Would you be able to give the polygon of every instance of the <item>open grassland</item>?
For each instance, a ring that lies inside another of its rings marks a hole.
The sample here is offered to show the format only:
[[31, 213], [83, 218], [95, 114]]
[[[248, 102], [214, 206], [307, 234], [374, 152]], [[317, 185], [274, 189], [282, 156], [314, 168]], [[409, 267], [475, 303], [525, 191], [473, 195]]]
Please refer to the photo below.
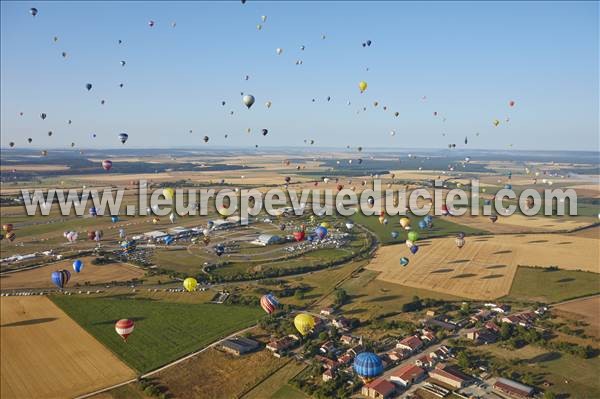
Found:
[[[224, 305], [179, 303], [155, 300], [148, 298], [125, 295], [115, 295], [107, 297], [82, 297], [55, 295], [51, 299], [83, 327], [133, 368], [141, 372], [149, 371], [198, 349], [232, 332], [254, 324], [263, 313], [260, 308]], [[126, 344], [114, 330], [114, 323], [120, 318], [129, 318], [136, 322], [135, 330]]]
[[209, 349], [201, 354], [163, 371], [155, 375], [161, 384], [168, 387], [170, 394], [178, 398], [210, 399], [215, 398], [233, 398], [237, 397], [274, 372], [286, 363], [288, 359], [279, 359], [272, 356], [271, 351], [261, 350], [257, 352], [237, 357], [214, 349]]
[[78, 283], [85, 290], [84, 284], [88, 282], [91, 284], [105, 283], [113, 281], [127, 281], [137, 278], [143, 277], [144, 273], [142, 269], [131, 265], [119, 263], [113, 263], [102, 265], [93, 265], [91, 262], [94, 257], [85, 257], [80, 259], [85, 264], [82, 270], [79, 274], [74, 271], [72, 266], [73, 260], [58, 261], [48, 265], [22, 271], [7, 273], [0, 276], [0, 289], [44, 288], [56, 288], [51, 279], [51, 272], [58, 270], [65, 269], [71, 271], [71, 278], [66, 288], [74, 288]]
[[489, 354], [497, 358], [511, 361], [510, 369], [522, 373], [530, 373], [537, 376], [539, 381], [549, 381], [552, 385], [547, 389], [557, 394], [572, 398], [595, 398], [600, 397], [600, 380], [598, 376], [600, 372], [600, 357], [597, 356], [589, 359], [585, 359], [559, 352], [554, 352], [531, 345], [518, 349], [504, 349], [497, 344], [478, 346], [475, 353]]
[[589, 298], [584, 298], [559, 305], [553, 308], [553, 312], [564, 313], [568, 315], [574, 320], [580, 320], [585, 322], [590, 326], [591, 330], [596, 332], [596, 336], [600, 336], [600, 294]]
[[567, 270], [556, 270], [543, 268], [519, 267], [516, 274], [508, 296], [509, 299], [523, 301], [538, 301], [548, 303], [558, 302], [574, 298], [600, 293], [600, 274], [590, 272]]
[[311, 398], [303, 392], [289, 385], [284, 385], [271, 396], [270, 395], [270, 399], [306, 399]]
[[[419, 242], [420, 250], [416, 255], [412, 255], [406, 246], [387, 246], [379, 249], [374, 260], [369, 264], [368, 269], [381, 272], [377, 279], [403, 285], [432, 290], [475, 299], [491, 299], [508, 295], [518, 265], [527, 265], [543, 267], [557, 266], [564, 269], [600, 272], [600, 267], [597, 262], [599, 249], [597, 240], [566, 235], [548, 235], [489, 236], [467, 237], [465, 246], [461, 249], [457, 248], [453, 238], [433, 239]], [[400, 266], [399, 261], [400, 257], [408, 257], [411, 263], [405, 267]]]
[[[307, 367], [305, 363], [299, 363], [291, 359], [289, 362], [269, 376], [244, 395], [241, 397], [244, 399], [261, 399], [277, 397], [282, 394], [279, 392], [286, 387], [290, 387], [293, 391], [297, 391], [287, 385], [287, 382], [300, 372]], [[304, 398], [308, 397], [297, 390], [299, 396], [286, 396], [286, 398], [292, 398], [297, 397]]]
[[[465, 297], [451, 295], [441, 292], [401, 285], [377, 279], [378, 272], [367, 270], [363, 270], [362, 272], [353, 274], [352, 277], [343, 282], [340, 286], [350, 295], [350, 301], [341, 308], [344, 315], [358, 318], [362, 320], [372, 320], [380, 315], [400, 312], [403, 304], [413, 301], [413, 297], [437, 299], [451, 301], [460, 301]], [[323, 304], [332, 304], [334, 299], [332, 295], [325, 300]]]
[[57, 398], [72, 397], [132, 378], [136, 374], [76, 323], [47, 298], [48, 297], [2, 297], [0, 301], [1, 305], [1, 398]]
[[[440, 237], [457, 234], [459, 232], [463, 232], [466, 234], [485, 234], [490, 226], [491, 222], [486, 226], [471, 227], [458, 224], [460, 218], [450, 218], [434, 217], [433, 221], [433, 225], [431, 229], [419, 229], [418, 222], [423, 218], [412, 215], [407, 216], [411, 221], [411, 226], [413, 230], [417, 231], [422, 238]], [[405, 216], [388, 217], [388, 225], [380, 223], [378, 215], [367, 216], [357, 213], [350, 218], [356, 223], [363, 225], [373, 232], [381, 243], [386, 244], [398, 243], [407, 239], [407, 233], [398, 221]], [[393, 239], [391, 235], [393, 231], [399, 232], [399, 238]]]

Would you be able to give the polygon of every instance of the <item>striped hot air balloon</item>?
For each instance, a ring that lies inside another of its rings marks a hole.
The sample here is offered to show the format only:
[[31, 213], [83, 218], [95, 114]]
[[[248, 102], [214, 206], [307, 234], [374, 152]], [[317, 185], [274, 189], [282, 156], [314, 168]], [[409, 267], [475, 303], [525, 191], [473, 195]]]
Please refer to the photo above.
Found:
[[273, 294], [269, 293], [270, 294], [263, 295], [260, 300], [260, 304], [263, 310], [269, 314], [275, 313], [276, 309], [281, 305]]
[[368, 381], [376, 377], [382, 373], [384, 368], [381, 360], [379, 356], [374, 353], [370, 352], [363, 352], [358, 354], [354, 361], [353, 366], [356, 373], [362, 378]]
[[129, 319], [120, 319], [120, 320], [116, 322], [115, 327], [116, 332], [122, 337], [125, 342], [126, 342], [129, 335], [133, 332], [134, 328], [134, 321]]
[[68, 282], [70, 280], [71, 274], [68, 270], [62, 269], [64, 270], [60, 270], [52, 272], [51, 277], [52, 282], [59, 288], [64, 288], [64, 287]]

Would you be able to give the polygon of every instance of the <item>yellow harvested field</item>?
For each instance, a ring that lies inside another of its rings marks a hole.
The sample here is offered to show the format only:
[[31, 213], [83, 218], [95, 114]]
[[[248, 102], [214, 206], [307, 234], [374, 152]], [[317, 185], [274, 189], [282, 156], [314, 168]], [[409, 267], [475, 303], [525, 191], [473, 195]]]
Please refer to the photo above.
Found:
[[134, 372], [72, 320], [46, 297], [4, 297], [0, 298], [1, 308], [1, 397], [6, 399], [17, 398], [63, 398], [72, 397], [125, 381], [136, 376]]
[[[420, 251], [413, 256], [405, 245], [386, 246], [379, 249], [367, 268], [379, 272], [377, 279], [406, 286], [425, 289], [475, 299], [491, 299], [508, 295], [518, 265], [544, 267], [555, 266], [569, 270], [582, 270], [600, 273], [598, 239], [564, 235], [542, 234], [499, 236], [481, 236], [467, 237], [465, 246], [461, 249], [456, 247], [454, 238], [445, 238], [420, 241]], [[403, 268], [398, 262], [402, 256], [410, 259], [409, 265]]]
[[85, 263], [81, 273], [74, 273], [72, 266], [73, 260], [64, 261], [53, 263], [48, 265], [33, 269], [3, 274], [0, 278], [0, 289], [48, 288], [55, 288], [51, 281], [51, 273], [56, 270], [66, 269], [71, 272], [71, 278], [67, 287], [73, 287], [78, 282], [82, 287], [85, 281], [94, 284], [115, 281], [127, 281], [135, 278], [139, 278], [144, 275], [144, 271], [140, 268], [126, 264], [116, 263], [96, 266], [91, 264], [92, 257], [80, 259]]
[[7, 172], [5, 171], [10, 171], [14, 170], [19, 171], [41, 171], [39, 172], [48, 171], [63, 171], [70, 170], [69, 166], [63, 165], [55, 165], [39, 164], [41, 165], [33, 164], [30, 165], [26, 164], [12, 165], [8, 164], [0, 165], [0, 171]]
[[582, 320], [588, 323], [590, 326], [597, 334], [600, 329], [600, 294], [595, 296], [572, 301], [553, 307], [553, 310], [556, 310], [576, 315], [576, 320]]

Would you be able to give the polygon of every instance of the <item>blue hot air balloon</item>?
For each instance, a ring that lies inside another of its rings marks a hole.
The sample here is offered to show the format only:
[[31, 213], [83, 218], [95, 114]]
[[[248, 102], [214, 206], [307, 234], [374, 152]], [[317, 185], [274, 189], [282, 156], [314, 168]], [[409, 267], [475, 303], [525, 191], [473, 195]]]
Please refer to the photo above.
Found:
[[391, 235], [393, 239], [397, 239], [399, 237], [399, 233], [397, 231], [393, 231], [392, 230]]
[[510, 184], [506, 184], [505, 186], [504, 184], [504, 189], [510, 190], [512, 189], [512, 185]]
[[207, 225], [208, 229], [212, 229], [214, 226], [214, 222], [212, 221], [208, 221]]
[[315, 229], [315, 233], [318, 237], [318, 238], [322, 240], [323, 239], [326, 237], [328, 231], [325, 227], [321, 226], [320, 226]]
[[410, 251], [413, 255], [416, 254], [419, 248], [417, 245], [413, 245], [410, 247]]
[[128, 134], [124, 133], [120, 133], [118, 136], [120, 141], [121, 141], [122, 144], [126, 144], [125, 143], [128, 139]]
[[382, 373], [384, 368], [381, 360], [377, 354], [370, 352], [362, 352], [356, 356], [353, 364], [353, 368], [356, 373], [361, 377], [366, 379], [370, 379], [374, 378], [378, 376]]
[[89, 214], [94, 217], [97, 216], [97, 211], [95, 207], [91, 207], [89, 210]]
[[120, 221], [118, 220], [120, 220], [118, 216], [112, 216], [111, 219], [112, 223], [116, 223]]
[[81, 271], [83, 267], [83, 262], [80, 260], [75, 260], [73, 263], [73, 268], [76, 273], [82, 272]]
[[405, 257], [402, 257], [400, 260], [400, 265], [403, 266], [407, 266], [409, 263], [409, 259]]
[[68, 282], [70, 278], [71, 274], [68, 270], [61, 270], [52, 272], [51, 277], [52, 282], [59, 288], [64, 288], [64, 287]]
[[427, 227], [427, 223], [424, 219], [420, 221], [419, 221], [418, 225], [420, 229], [425, 229]]
[[433, 221], [433, 217], [431, 215], [427, 215], [424, 217], [424, 221], [428, 224], [429, 224]]

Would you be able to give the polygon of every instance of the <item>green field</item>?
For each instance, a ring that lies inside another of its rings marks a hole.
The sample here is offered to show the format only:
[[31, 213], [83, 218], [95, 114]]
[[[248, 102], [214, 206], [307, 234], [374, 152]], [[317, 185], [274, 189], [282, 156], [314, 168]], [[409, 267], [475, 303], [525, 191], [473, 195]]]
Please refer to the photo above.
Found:
[[306, 399], [311, 397], [301, 391], [289, 385], [284, 385], [276, 392], [271, 397], [271, 399]]
[[[407, 239], [407, 233], [399, 223], [401, 216], [387, 217], [389, 221], [387, 225], [380, 223], [378, 215], [366, 216], [357, 212], [351, 218], [354, 222], [367, 228], [373, 232], [382, 244], [390, 244], [402, 242]], [[412, 215], [406, 215], [411, 221], [411, 226], [413, 230], [418, 232], [421, 239], [453, 235], [459, 232], [463, 232], [468, 235], [479, 234], [487, 234], [488, 232], [478, 229], [454, 223], [447, 217], [434, 217], [432, 229], [420, 230], [417, 223], [423, 218]], [[398, 232], [400, 237], [393, 239], [391, 235], [392, 231]]]
[[[201, 348], [222, 337], [255, 323], [263, 313], [260, 308], [237, 306], [205, 304], [193, 304], [157, 301], [146, 298], [138, 298], [125, 294], [103, 297], [50, 296], [52, 300], [85, 329], [115, 353], [126, 363], [139, 372], [146, 372]], [[114, 323], [120, 318], [129, 318], [135, 321], [135, 329], [126, 344], [114, 330]]]
[[553, 303], [563, 301], [569, 299], [600, 293], [600, 274], [590, 272], [561, 270], [554, 270], [546, 268], [537, 268], [520, 266], [513, 281], [509, 295], [506, 299], [520, 301], [536, 301], [548, 303]]

